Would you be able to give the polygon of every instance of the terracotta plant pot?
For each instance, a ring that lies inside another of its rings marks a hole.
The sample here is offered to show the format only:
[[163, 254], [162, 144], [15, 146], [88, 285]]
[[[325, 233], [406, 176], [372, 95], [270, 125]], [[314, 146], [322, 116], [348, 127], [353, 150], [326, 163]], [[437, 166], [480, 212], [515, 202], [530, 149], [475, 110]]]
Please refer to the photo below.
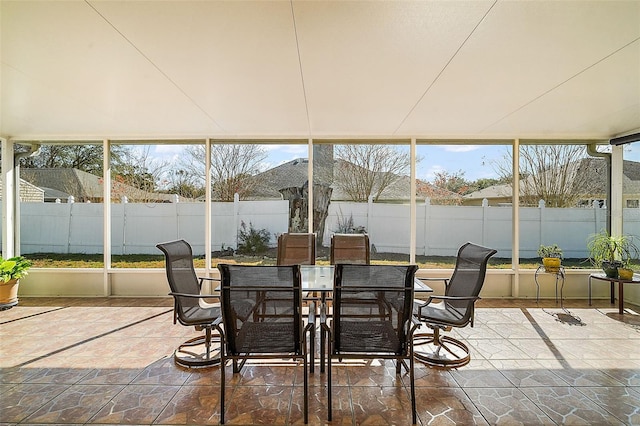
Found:
[[561, 263], [561, 259], [559, 258], [543, 258], [542, 260], [545, 268], [545, 271], [549, 273], [556, 273], [559, 271]]
[[0, 282], [0, 310], [7, 309], [12, 307], [18, 304], [18, 292], [19, 280], [14, 279], [7, 282]]

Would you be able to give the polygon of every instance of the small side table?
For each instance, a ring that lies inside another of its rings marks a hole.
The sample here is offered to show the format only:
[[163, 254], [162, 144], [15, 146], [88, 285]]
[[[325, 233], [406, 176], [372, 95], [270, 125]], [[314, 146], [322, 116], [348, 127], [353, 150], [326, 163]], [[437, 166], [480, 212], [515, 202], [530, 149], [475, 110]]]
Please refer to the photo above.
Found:
[[540, 265], [536, 270], [534, 277], [537, 288], [536, 297], [536, 302], [539, 302], [540, 289], [539, 276], [545, 274], [555, 276], [555, 301], [557, 305], [558, 299], [558, 285], [560, 282], [560, 299], [561, 307], [563, 307], [563, 289], [565, 281], [565, 272], [564, 267], [560, 266], [557, 272], [547, 272], [544, 266]]
[[596, 280], [605, 281], [610, 283], [610, 292], [611, 304], [613, 304], [615, 300], [614, 288], [614, 284], [618, 282], [618, 308], [619, 314], [624, 314], [624, 298], [623, 296], [624, 284], [640, 284], [640, 275], [634, 274], [631, 280], [626, 280], [618, 278], [613, 278], [607, 277], [605, 272], [590, 274], [588, 283], [589, 303], [590, 307], [592, 303], [591, 290], [592, 280]]

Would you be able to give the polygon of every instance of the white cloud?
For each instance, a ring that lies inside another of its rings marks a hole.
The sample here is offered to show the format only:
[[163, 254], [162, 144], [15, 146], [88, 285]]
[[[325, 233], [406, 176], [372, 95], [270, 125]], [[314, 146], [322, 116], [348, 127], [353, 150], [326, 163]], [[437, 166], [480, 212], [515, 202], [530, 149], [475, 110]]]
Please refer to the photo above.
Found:
[[439, 165], [430, 165], [430, 166], [427, 170], [420, 172], [419, 173], [418, 178], [425, 181], [432, 181], [435, 177], [436, 173], [442, 172], [446, 170], [443, 166]]
[[182, 145], [155, 145], [155, 151], [156, 153], [167, 154], [176, 154], [180, 153], [184, 150], [184, 146]]
[[306, 157], [308, 150], [307, 145], [262, 145], [267, 151], [272, 152], [276, 151], [283, 154], [299, 154], [298, 157], [302, 155]]
[[468, 152], [477, 150], [481, 148], [481, 146], [473, 145], [445, 145], [447, 146], [444, 146], [446, 152]]

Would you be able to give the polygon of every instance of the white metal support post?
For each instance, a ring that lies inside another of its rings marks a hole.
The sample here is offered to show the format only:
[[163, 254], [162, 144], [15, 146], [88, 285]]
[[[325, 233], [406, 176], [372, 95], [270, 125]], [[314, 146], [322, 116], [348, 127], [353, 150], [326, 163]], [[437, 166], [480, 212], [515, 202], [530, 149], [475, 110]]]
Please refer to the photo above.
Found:
[[416, 139], [412, 137], [410, 147], [410, 257], [409, 262], [414, 265], [416, 261], [416, 234], [417, 230], [416, 221], [416, 148]]
[[519, 224], [519, 195], [520, 191], [519, 170], [519, 139], [515, 139], [513, 142], [513, 153], [512, 157], [513, 159], [512, 168], [513, 172], [512, 187], [512, 234], [512, 267], [514, 271], [512, 287], [512, 297], [519, 297], [519, 271], [520, 267], [519, 262]]
[[611, 166], [610, 171], [611, 193], [608, 208], [610, 209], [611, 225], [611, 235], [618, 236], [623, 234], [623, 167], [623, 149], [624, 145], [614, 145], [612, 147]]
[[16, 219], [16, 204], [17, 204], [15, 175], [14, 170], [14, 142], [1, 137], [2, 151], [2, 247], [2, 255], [5, 259], [15, 256], [16, 233], [18, 229]]
[[314, 205], [313, 182], [313, 139], [309, 138], [308, 141], [308, 192], [308, 232], [313, 234], [314, 226]]
[[111, 284], [109, 272], [111, 268], [111, 181], [110, 152], [111, 142], [106, 139], [103, 142], [103, 223], [103, 260], [104, 264], [103, 273], [103, 296], [111, 296]]
[[[211, 271], [211, 254], [212, 248], [211, 244], [212, 234], [212, 221], [211, 219], [212, 215], [211, 192], [211, 139], [207, 138], [205, 142], [205, 245], [204, 243], [205, 251], [205, 272], [206, 276], [210, 277]], [[213, 289], [210, 288], [210, 294]]]

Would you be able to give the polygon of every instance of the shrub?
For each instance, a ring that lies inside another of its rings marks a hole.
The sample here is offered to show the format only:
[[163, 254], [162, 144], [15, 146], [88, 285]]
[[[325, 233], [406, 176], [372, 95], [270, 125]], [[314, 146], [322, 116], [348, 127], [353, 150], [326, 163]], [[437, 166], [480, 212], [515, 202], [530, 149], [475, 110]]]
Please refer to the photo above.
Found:
[[348, 218], [344, 217], [340, 211], [337, 220], [337, 229], [333, 232], [341, 234], [366, 234], [367, 232], [365, 226], [355, 226], [352, 214], [350, 214]]
[[241, 222], [241, 226], [239, 232], [239, 238], [237, 250], [237, 253], [242, 254], [258, 254], [265, 253], [269, 247], [268, 246], [270, 239], [270, 232], [265, 229], [256, 230], [250, 222], [249, 225], [248, 230], [245, 222]]

